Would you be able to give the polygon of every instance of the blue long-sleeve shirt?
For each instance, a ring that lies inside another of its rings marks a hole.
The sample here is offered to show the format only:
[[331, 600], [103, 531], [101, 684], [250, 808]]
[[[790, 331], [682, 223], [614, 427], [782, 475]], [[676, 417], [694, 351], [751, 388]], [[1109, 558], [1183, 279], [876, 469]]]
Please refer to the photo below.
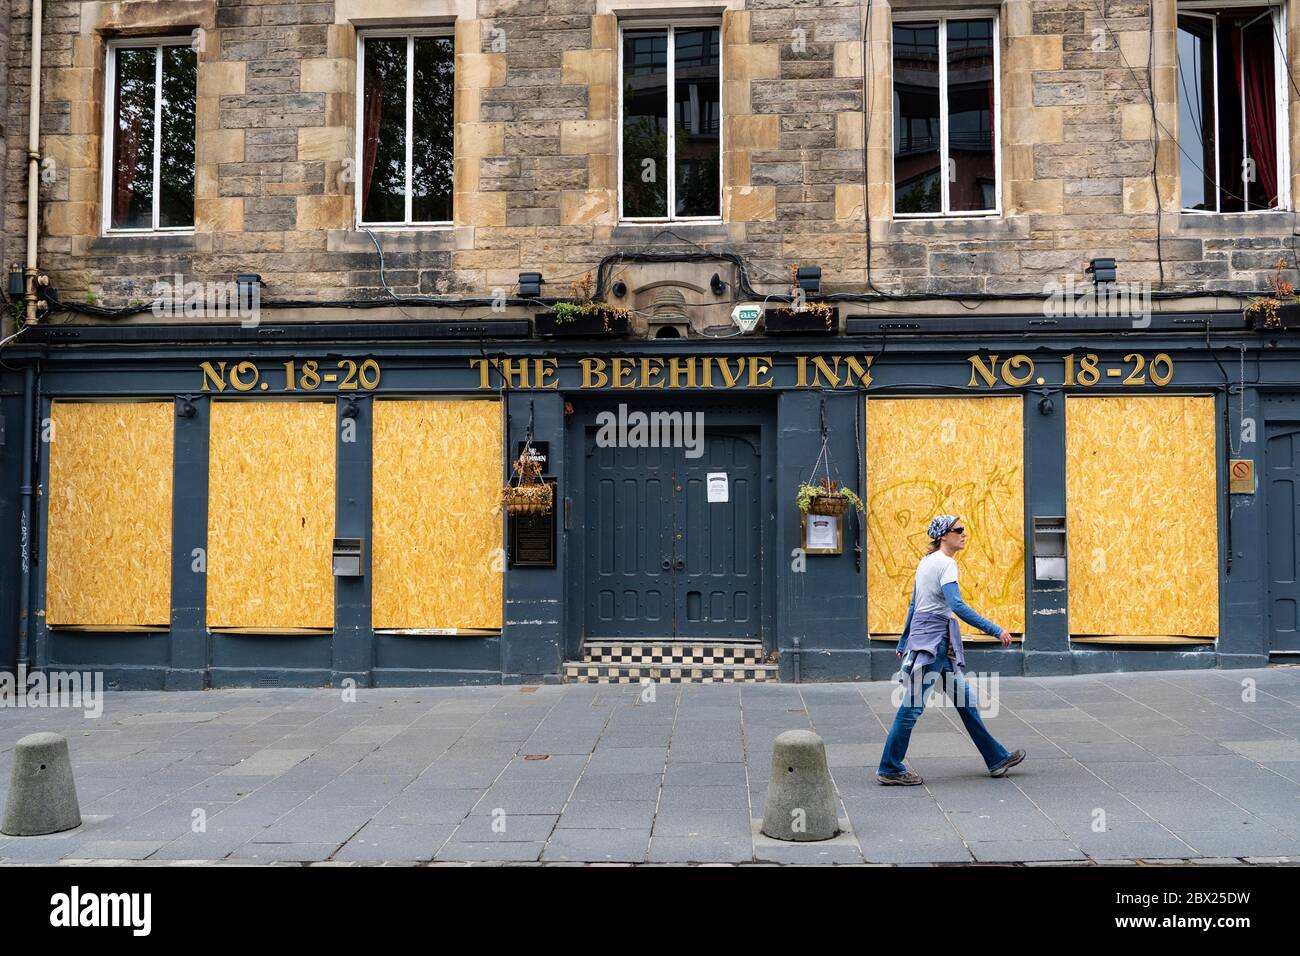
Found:
[[[999, 635], [1003, 629], [982, 616], [967, 604], [962, 597], [956, 582], [951, 582], [943, 586], [943, 596], [948, 607], [963, 621], [993, 636]], [[915, 590], [909, 606], [903, 631], [896, 650], [901, 654], [905, 649], [915, 610]]]

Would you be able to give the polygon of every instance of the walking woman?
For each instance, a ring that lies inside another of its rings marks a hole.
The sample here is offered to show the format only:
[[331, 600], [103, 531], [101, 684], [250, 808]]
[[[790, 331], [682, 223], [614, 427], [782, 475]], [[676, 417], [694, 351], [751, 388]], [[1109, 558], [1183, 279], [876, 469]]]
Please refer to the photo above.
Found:
[[906, 690], [887, 739], [876, 776], [881, 785], [920, 785], [923, 779], [903, 763], [913, 728], [924, 709], [926, 675], [933, 675], [953, 698], [962, 722], [984, 760], [991, 776], [998, 777], [1025, 759], [1024, 749], [1010, 753], [988, 732], [974, 704], [974, 697], [960, 674], [965, 659], [957, 617], [999, 639], [1003, 647], [1011, 645], [1011, 634], [979, 615], [962, 600], [958, 586], [958, 568], [954, 555], [966, 546], [967, 534], [956, 516], [940, 515], [931, 520], [927, 532], [931, 541], [930, 550], [918, 563], [912, 599], [896, 653], [904, 659], [902, 675]]

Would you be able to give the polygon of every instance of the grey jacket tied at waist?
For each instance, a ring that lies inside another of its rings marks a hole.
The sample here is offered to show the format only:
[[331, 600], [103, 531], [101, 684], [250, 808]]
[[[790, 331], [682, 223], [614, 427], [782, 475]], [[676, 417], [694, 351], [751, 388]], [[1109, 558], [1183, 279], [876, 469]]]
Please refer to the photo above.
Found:
[[956, 670], [964, 669], [964, 653], [958, 620], [954, 616], [931, 613], [917, 612], [913, 616], [904, 653], [916, 652], [913, 673], [920, 673], [924, 666], [936, 660], [940, 646], [946, 639], [954, 650]]

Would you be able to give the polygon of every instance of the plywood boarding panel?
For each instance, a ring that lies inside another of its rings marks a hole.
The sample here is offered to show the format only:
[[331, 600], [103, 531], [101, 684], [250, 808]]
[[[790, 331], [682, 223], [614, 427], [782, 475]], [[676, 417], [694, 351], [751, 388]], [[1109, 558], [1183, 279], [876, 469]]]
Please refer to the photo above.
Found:
[[1094, 634], [1216, 636], [1218, 632], [1218, 555], [1214, 402], [1211, 397], [1157, 396], [1071, 397], [1066, 399], [1066, 445], [1069, 628], [1072, 635]]
[[331, 566], [335, 516], [335, 405], [317, 402], [213, 402], [211, 410], [209, 482], [207, 620], [209, 627], [289, 628], [294, 627], [333, 628], [334, 582]]
[[[968, 547], [958, 554], [961, 593], [969, 605], [1010, 632], [1023, 633], [1025, 608], [1024, 581], [1025, 538], [1024, 527], [1023, 407], [1021, 398], [983, 398], [867, 399], [867, 417], [868, 630], [872, 634], [898, 634], [902, 630], [913, 587], [916, 565], [928, 548], [927, 525], [937, 514], [957, 514], [968, 531]], [[963, 633], [980, 633], [963, 622]]]
[[376, 401], [374, 414], [373, 497], [373, 626], [377, 629], [477, 628], [500, 629], [502, 622], [502, 520], [499, 502], [502, 479], [502, 430], [500, 402], [485, 400]]
[[92, 403], [54, 401], [51, 412], [53, 440], [50, 445], [48, 553], [46, 616], [47, 624], [114, 627], [170, 624], [170, 606], [174, 415], [172, 402]]

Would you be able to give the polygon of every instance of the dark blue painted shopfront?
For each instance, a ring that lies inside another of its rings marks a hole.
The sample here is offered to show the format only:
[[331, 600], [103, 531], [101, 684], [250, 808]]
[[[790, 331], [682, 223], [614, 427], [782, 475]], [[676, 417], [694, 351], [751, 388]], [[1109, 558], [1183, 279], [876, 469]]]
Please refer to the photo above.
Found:
[[[778, 655], [782, 681], [885, 679], [897, 668], [891, 644], [867, 640], [867, 537], [860, 517], [846, 516], [842, 553], [797, 559], [802, 540], [795, 494], [826, 438], [837, 474], [850, 488], [864, 488], [864, 397], [999, 394], [1023, 399], [1026, 528], [1034, 516], [1066, 514], [1063, 394], [1213, 394], [1218, 424], [1219, 639], [1177, 648], [1079, 644], [1070, 640], [1065, 588], [1039, 586], [1026, 566], [1024, 640], [1011, 649], [972, 647], [971, 669], [1037, 675], [1156, 669], [1260, 666], [1300, 651], [1300, 479], [1300, 341], [1235, 330], [1206, 335], [1159, 322], [1142, 333], [963, 334], [896, 332], [831, 338], [550, 342], [468, 339], [387, 339], [358, 322], [307, 335], [289, 325], [177, 334], [172, 341], [96, 342], [94, 333], [37, 336], [6, 349], [0, 373], [0, 541], [0, 666], [101, 669], [119, 687], [186, 689], [271, 684], [321, 686], [352, 678], [362, 686], [556, 681], [587, 639], [603, 638], [752, 640]], [[342, 393], [323, 386], [315, 397], [336, 399], [338, 422], [354, 421], [357, 440], [336, 443], [336, 536], [367, 539], [371, 533], [371, 406], [383, 397], [498, 396], [505, 400], [506, 453], [526, 437], [550, 445], [546, 472], [558, 482], [556, 566], [508, 568], [500, 636], [412, 637], [376, 633], [371, 624], [371, 576], [337, 579], [332, 635], [300, 636], [211, 633], [205, 622], [205, 577], [190, 572], [191, 555], [206, 539], [209, 408], [200, 362], [248, 363], [266, 371], [307, 356], [378, 361], [383, 379], [373, 391]], [[176, 402], [170, 628], [158, 633], [91, 633], [46, 627], [44, 567], [48, 465], [39, 434], [54, 398], [161, 398]], [[626, 409], [705, 414], [700, 455], [681, 447], [606, 447], [596, 440], [600, 413]], [[1169, 355], [1176, 370], [1169, 384], [1066, 386], [1061, 357], [1086, 351], [1117, 362], [1132, 352]], [[683, 357], [758, 364], [714, 365], [712, 388], [644, 376], [644, 358], [656, 370]], [[1047, 384], [998, 377], [991, 385], [972, 373], [972, 357], [1027, 355]], [[1228, 457], [1255, 460], [1256, 494], [1228, 494]], [[547, 359], [546, 373], [509, 380], [481, 362]], [[626, 358], [628, 371], [595, 388], [581, 360]], [[30, 534], [24, 539], [24, 451], [31, 453]], [[727, 475], [727, 501], [708, 503], [709, 475]], [[1253, 422], [1251, 441], [1242, 443], [1244, 421]]]

